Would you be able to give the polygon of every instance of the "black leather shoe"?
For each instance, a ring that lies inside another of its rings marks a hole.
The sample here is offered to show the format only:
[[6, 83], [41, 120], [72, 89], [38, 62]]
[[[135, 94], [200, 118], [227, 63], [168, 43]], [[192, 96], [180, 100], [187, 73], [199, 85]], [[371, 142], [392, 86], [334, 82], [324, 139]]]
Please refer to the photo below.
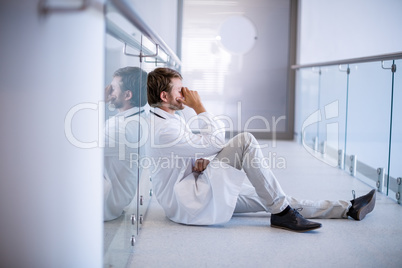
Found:
[[374, 189], [367, 194], [356, 199], [351, 200], [352, 205], [349, 210], [347, 214], [349, 216], [358, 221], [363, 220], [365, 216], [373, 210], [375, 205], [376, 195], [376, 190]]
[[279, 228], [298, 232], [304, 232], [309, 231], [320, 228], [322, 225], [319, 223], [306, 220], [296, 209], [291, 208], [285, 215], [281, 216], [280, 216], [273, 214], [271, 216], [271, 227]]

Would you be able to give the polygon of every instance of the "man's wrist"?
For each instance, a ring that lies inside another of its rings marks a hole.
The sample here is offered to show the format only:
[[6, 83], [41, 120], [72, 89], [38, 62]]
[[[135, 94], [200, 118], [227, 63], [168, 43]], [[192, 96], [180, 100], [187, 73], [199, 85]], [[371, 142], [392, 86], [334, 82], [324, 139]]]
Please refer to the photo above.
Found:
[[206, 112], [206, 110], [203, 105], [199, 105], [199, 106], [193, 108], [196, 113], [196, 114], [200, 114], [201, 113]]

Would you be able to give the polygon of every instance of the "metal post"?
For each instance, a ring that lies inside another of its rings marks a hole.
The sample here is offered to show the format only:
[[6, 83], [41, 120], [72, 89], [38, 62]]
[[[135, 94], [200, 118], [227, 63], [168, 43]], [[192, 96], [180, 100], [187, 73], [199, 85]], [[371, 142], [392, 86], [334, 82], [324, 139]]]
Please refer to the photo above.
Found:
[[398, 204], [401, 204], [401, 198], [402, 178], [400, 177], [398, 177], [397, 180], [398, 190], [396, 194], [396, 197]]
[[350, 167], [350, 172], [351, 176], [355, 177], [356, 175], [357, 158], [357, 156], [355, 155], [351, 155], [350, 158], [351, 162]]
[[384, 187], [385, 178], [384, 173], [384, 168], [378, 168], [377, 170], [378, 178], [376, 186], [377, 186], [377, 190], [380, 192], [382, 192]]
[[344, 160], [345, 155], [344, 154], [344, 150], [340, 149], [339, 151], [338, 149], [338, 168], [340, 169], [344, 169], [344, 165], [345, 159]]

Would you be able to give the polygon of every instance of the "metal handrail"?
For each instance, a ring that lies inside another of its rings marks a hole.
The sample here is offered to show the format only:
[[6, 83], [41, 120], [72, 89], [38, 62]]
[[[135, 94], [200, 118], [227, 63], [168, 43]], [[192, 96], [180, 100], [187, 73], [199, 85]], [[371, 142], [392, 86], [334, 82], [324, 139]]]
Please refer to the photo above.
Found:
[[53, 6], [46, 0], [40, 0], [38, 4], [39, 10], [41, 12], [45, 14], [47, 14], [51, 12], [57, 12], [61, 13], [70, 12], [83, 11], [87, 9], [91, 4], [91, 0], [83, 0], [81, 4], [82, 5], [76, 6]]
[[340, 60], [332, 61], [317, 63], [306, 64], [294, 65], [291, 66], [292, 69], [298, 69], [312, 67], [317, 67], [335, 65], [351, 64], [368, 62], [379, 61], [385, 61], [389, 60], [402, 59], [402, 52], [398, 52], [396, 53], [382, 54], [380, 55], [364, 57], [355, 58]]
[[173, 60], [175, 65], [181, 65], [181, 60], [177, 56], [173, 50], [168, 46], [160, 36], [147, 25], [135, 11], [132, 6], [125, 0], [111, 0], [111, 1], [116, 9], [130, 22], [139, 30], [141, 31], [144, 36], [151, 40], [154, 44], [159, 46], [167, 55], [169, 55], [171, 60]]
[[132, 36], [131, 36], [109, 19], [106, 19], [106, 32], [118, 40], [131, 46], [139, 51], [141, 50], [141, 43], [138, 41]]

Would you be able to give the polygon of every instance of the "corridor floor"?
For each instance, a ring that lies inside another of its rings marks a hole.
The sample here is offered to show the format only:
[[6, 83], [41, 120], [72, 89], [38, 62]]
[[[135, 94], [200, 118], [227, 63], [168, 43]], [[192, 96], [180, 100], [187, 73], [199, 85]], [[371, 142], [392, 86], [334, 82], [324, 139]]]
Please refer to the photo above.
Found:
[[[134, 253], [126, 266], [129, 267], [262, 267], [402, 267], [402, 207], [385, 195], [377, 193], [376, 208], [361, 222], [350, 219], [318, 219], [324, 226], [319, 230], [303, 233], [297, 233], [270, 227], [270, 215], [266, 213], [237, 214], [226, 224], [214, 226], [185, 226], [170, 221], [165, 217], [162, 209], [154, 197], [152, 199], [134, 249]], [[307, 152], [300, 144], [293, 142], [279, 141], [274, 144], [270, 141], [260, 141], [270, 147], [264, 149], [264, 154], [271, 159], [272, 169], [286, 194], [302, 199], [339, 199], [348, 200], [352, 199], [352, 189], [359, 196], [367, 193], [372, 188], [342, 170], [330, 166], [318, 160]]]

